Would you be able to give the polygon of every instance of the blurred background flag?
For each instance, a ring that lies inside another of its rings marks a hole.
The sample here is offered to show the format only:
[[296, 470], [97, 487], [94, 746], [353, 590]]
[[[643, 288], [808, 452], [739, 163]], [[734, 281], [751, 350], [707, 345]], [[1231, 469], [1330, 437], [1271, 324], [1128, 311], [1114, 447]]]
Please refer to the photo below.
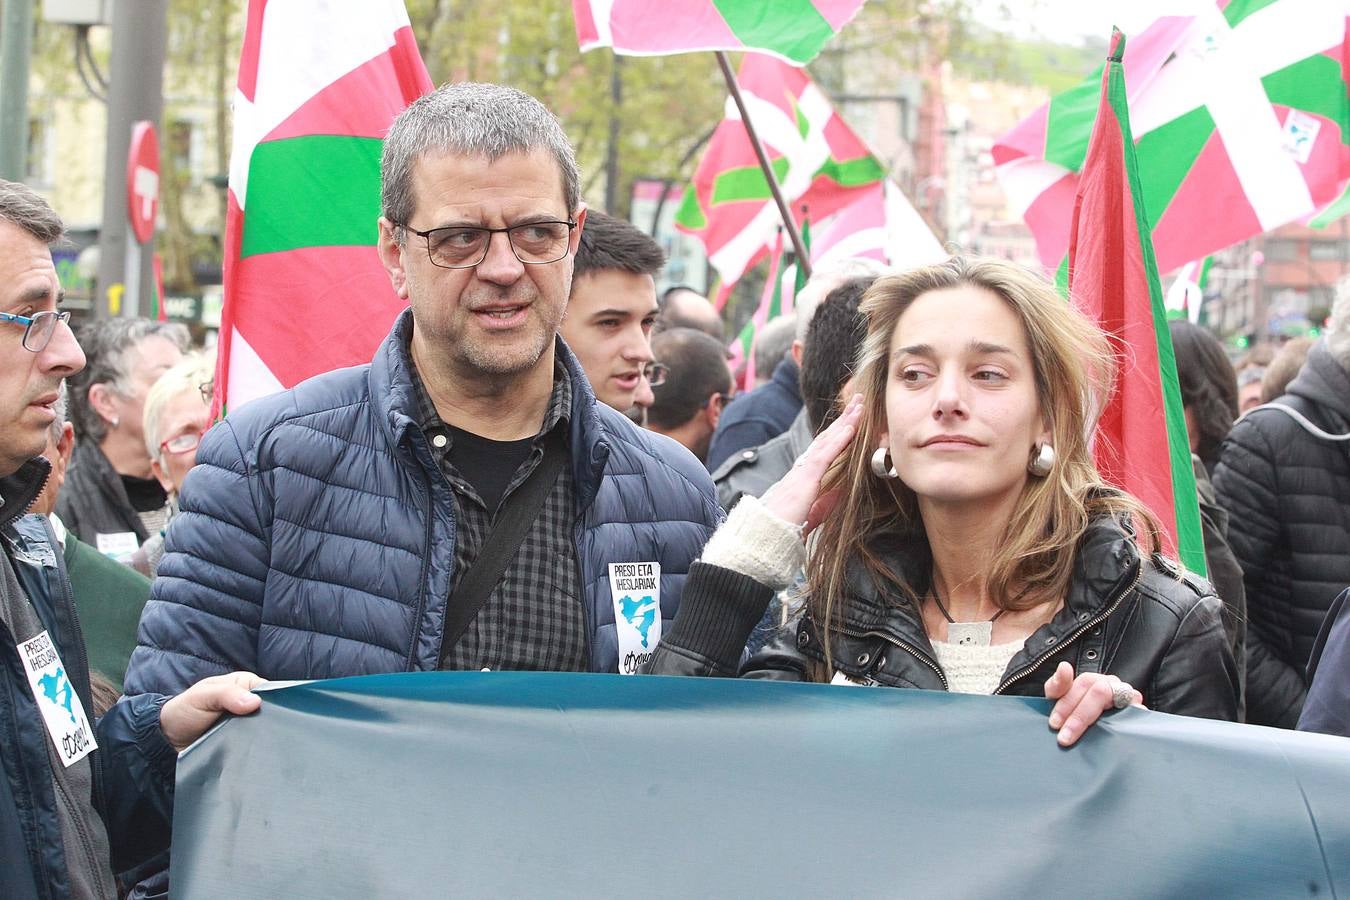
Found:
[[1120, 366], [1113, 393], [1100, 419], [1093, 441], [1094, 458], [1103, 476], [1144, 503], [1162, 523], [1164, 550], [1197, 574], [1207, 573], [1195, 481], [1175, 364], [1158, 273], [1146, 220], [1120, 60], [1125, 48], [1125, 37], [1116, 31], [1101, 84], [1100, 107], [1086, 152], [1072, 214], [1067, 270], [1072, 301], [1110, 335]]
[[[1317, 215], [1340, 197], [1350, 175], [1350, 106], [1343, 63], [1349, 5], [1345, 0], [1223, 0], [1197, 14], [1161, 17], [1131, 42], [1130, 58], [1124, 63], [1125, 87], [1136, 140], [1142, 198], [1160, 269], [1165, 272], [1283, 224]], [[1081, 84], [1058, 96], [1001, 138], [993, 149], [999, 180], [1033, 232], [1042, 262], [1052, 269], [1061, 265], [1069, 245], [1070, 221], [1096, 108], [1100, 69]]]
[[[746, 53], [737, 76], [746, 103], [788, 203], [796, 209], [806, 205], [814, 222], [821, 222], [881, 185], [886, 175], [884, 167], [833, 108], [824, 92], [802, 71], [762, 55]], [[781, 220], [735, 104], [728, 98], [725, 117], [714, 132], [676, 216], [677, 227], [701, 240], [723, 286], [731, 285], [768, 255]]]
[[789, 64], [801, 66], [812, 60], [824, 46], [861, 8], [865, 0], [572, 0], [579, 47], [584, 51], [607, 46], [622, 55], [659, 55], [697, 51], [730, 51], [753, 50], [774, 56]]
[[234, 101], [234, 121], [224, 259], [225, 294], [216, 385], [216, 413], [335, 368], [367, 362], [404, 303], [395, 294], [376, 254], [382, 139], [395, 115], [432, 86], [414, 39], [403, 0], [270, 0], [250, 0]]

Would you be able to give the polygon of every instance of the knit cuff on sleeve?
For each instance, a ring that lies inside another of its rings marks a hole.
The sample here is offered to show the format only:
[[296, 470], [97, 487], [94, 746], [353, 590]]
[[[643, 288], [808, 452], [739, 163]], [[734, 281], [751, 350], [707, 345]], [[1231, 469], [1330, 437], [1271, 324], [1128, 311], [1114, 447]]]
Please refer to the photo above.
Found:
[[711, 675], [736, 676], [741, 655], [751, 631], [764, 616], [774, 593], [768, 587], [741, 573], [696, 561], [691, 568], [679, 611], [669, 634], [663, 637], [661, 651], [673, 645], [691, 651], [711, 666]]
[[756, 498], [746, 495], [734, 508], [726, 520], [707, 543], [700, 558], [702, 562], [735, 571], [775, 590], [786, 589], [805, 562], [806, 555], [801, 526], [793, 525], [772, 512]]

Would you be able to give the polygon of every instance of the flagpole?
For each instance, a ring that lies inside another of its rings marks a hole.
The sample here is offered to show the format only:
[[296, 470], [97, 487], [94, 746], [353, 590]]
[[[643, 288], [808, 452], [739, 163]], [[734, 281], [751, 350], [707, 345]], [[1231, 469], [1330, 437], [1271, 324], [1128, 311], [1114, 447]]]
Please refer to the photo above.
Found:
[[809, 278], [811, 274], [810, 261], [798, 228], [783, 195], [764, 148], [756, 132], [745, 104], [737, 81], [724, 51], [715, 51], [716, 57], [727, 84], [731, 96], [736, 105], [749, 138], [780, 214], [785, 229], [791, 241], [800, 269]]

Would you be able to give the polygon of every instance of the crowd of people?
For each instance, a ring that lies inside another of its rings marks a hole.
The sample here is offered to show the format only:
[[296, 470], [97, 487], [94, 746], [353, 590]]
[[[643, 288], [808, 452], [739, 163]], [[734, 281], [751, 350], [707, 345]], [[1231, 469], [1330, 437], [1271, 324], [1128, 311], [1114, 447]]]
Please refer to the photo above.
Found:
[[[655, 290], [664, 255], [652, 237], [582, 202], [574, 151], [553, 115], [535, 99], [503, 86], [455, 83], [416, 100], [394, 121], [384, 142], [378, 254], [405, 309], [368, 365], [331, 372], [210, 421], [215, 360], [174, 325], [129, 318], [97, 320], [72, 333], [50, 250], [64, 230], [57, 214], [26, 186], [0, 181], [0, 622], [8, 690], [0, 692], [0, 897], [154, 895], [165, 890], [175, 756], [223, 715], [256, 711], [260, 682], [425, 670], [534, 670], [763, 678], [1050, 698], [1054, 739], [1070, 747], [1105, 713], [1133, 704], [1170, 713], [1350, 735], [1350, 284], [1338, 296], [1326, 338], [1237, 368], [1211, 333], [1177, 322], [1171, 330], [1202, 515], [1208, 580], [1165, 556], [1151, 511], [1097, 474], [1091, 448], [1093, 425], [1120, 374], [1105, 335], [1059, 296], [1046, 277], [1002, 260], [963, 257], [905, 272], [860, 259], [818, 269], [796, 298], [794, 315], [763, 329], [754, 353], [759, 383], [737, 394], [720, 313], [693, 289]], [[617, 587], [625, 572], [645, 577], [640, 598]]]

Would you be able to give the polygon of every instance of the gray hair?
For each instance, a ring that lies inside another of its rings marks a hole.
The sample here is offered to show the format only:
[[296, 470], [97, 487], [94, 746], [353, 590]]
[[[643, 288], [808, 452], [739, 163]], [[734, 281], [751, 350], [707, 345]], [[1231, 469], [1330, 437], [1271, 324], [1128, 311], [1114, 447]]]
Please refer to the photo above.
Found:
[[[577, 210], [580, 202], [580, 176], [573, 149], [556, 117], [538, 100], [516, 89], [498, 85], [468, 82], [447, 84], [411, 103], [394, 121], [384, 141], [381, 165], [381, 195], [382, 215], [397, 226], [407, 225], [416, 208], [412, 180], [413, 167], [423, 155], [453, 153], [458, 155], [484, 157], [490, 162], [511, 153], [526, 153], [543, 148], [551, 154], [559, 167], [568, 216]], [[396, 232], [402, 240], [401, 227]]]
[[766, 380], [772, 376], [774, 370], [791, 347], [796, 333], [796, 319], [794, 314], [787, 314], [772, 319], [755, 335], [753, 349], [756, 378]]
[[794, 300], [794, 311], [796, 315], [796, 339], [804, 344], [817, 304], [836, 287], [853, 278], [866, 277], [874, 278], [889, 272], [888, 268], [878, 260], [862, 257], [840, 259], [814, 269], [810, 278]]
[[150, 337], [161, 337], [176, 345], [180, 351], [186, 351], [189, 343], [187, 328], [181, 324], [162, 322], [141, 318], [94, 319], [80, 329], [78, 339], [88, 362], [83, 370], [70, 378], [70, 412], [77, 439], [99, 443], [106, 436], [107, 428], [102, 418], [89, 402], [89, 391], [96, 384], [111, 384], [124, 393], [134, 354], [141, 342]]
[[1345, 276], [1338, 281], [1331, 311], [1330, 322], [1325, 338], [1328, 350], [1342, 368], [1350, 372], [1350, 276]]
[[64, 223], [43, 197], [24, 184], [0, 179], [0, 221], [11, 222], [44, 244], [49, 246], [59, 241], [65, 234]]

